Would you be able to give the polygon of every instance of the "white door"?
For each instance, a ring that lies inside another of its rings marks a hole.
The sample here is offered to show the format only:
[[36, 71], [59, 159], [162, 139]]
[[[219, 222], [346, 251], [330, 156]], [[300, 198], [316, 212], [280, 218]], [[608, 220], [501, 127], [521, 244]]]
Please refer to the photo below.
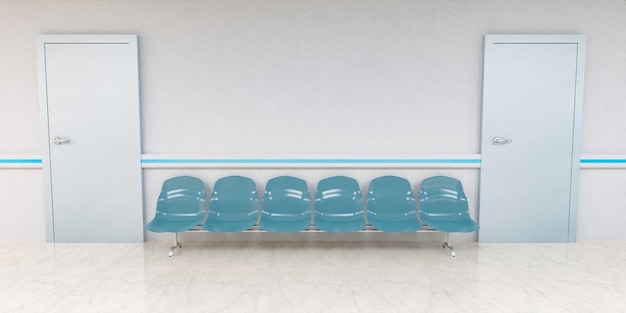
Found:
[[43, 162], [47, 242], [144, 242], [143, 219], [140, 124], [137, 35], [43, 35], [38, 37], [38, 55], [41, 113], [42, 118]]
[[479, 241], [484, 242], [562, 242], [575, 241], [577, 212], [580, 139], [585, 38], [581, 35], [486, 35], [485, 40], [482, 115], [480, 192], [479, 201]]

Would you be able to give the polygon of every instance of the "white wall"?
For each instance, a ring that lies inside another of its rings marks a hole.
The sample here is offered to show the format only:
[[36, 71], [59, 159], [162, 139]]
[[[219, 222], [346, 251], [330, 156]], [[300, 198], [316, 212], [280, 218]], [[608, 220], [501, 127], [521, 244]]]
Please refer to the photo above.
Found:
[[[0, 157], [40, 154], [39, 120], [35, 38], [36, 34], [68, 33], [135, 33], [139, 35], [143, 109], [144, 154], [261, 155], [385, 155], [404, 156], [477, 154], [479, 145], [482, 36], [487, 33], [585, 33], [588, 39], [582, 154], [615, 157], [626, 155], [626, 106], [626, 70], [626, 2], [621, 0], [531, 1], [395, 1], [391, 0], [337, 1], [198, 1], [137, 0], [129, 1], [28, 0], [24, 1], [0, 0], [0, 132], [3, 136]], [[626, 240], [619, 221], [626, 220], [626, 194], [617, 187], [624, 179], [624, 168], [610, 169], [582, 169], [578, 240]], [[0, 215], [19, 210], [12, 223], [2, 218], [0, 240], [44, 240], [41, 178], [37, 169], [0, 169]], [[151, 217], [162, 178], [192, 172], [212, 183], [221, 174], [245, 172], [261, 181], [287, 170], [168, 170], [146, 169], [146, 219]], [[398, 171], [415, 184], [430, 174], [446, 173], [463, 179], [476, 212], [478, 170], [428, 169]], [[351, 174], [366, 184], [367, 178], [392, 171], [379, 169], [299, 170], [294, 172], [314, 185], [318, 178], [334, 173]], [[339, 118], [324, 116], [330, 111], [344, 114]], [[249, 137], [241, 137], [241, 129], [251, 130]], [[273, 136], [286, 129], [289, 136]], [[277, 141], [264, 145], [267, 136]], [[28, 201], [21, 200], [24, 194], [31, 195]]]

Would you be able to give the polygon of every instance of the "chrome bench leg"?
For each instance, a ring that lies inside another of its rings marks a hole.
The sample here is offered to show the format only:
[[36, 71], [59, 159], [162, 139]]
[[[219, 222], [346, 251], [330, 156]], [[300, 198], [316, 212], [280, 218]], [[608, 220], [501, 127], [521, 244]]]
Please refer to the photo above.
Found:
[[456, 256], [454, 248], [450, 245], [450, 233], [447, 233], [447, 241], [444, 243], [442, 247], [444, 248], [448, 248], [452, 257], [454, 257]]
[[178, 237], [178, 233], [175, 233], [175, 241], [176, 245], [171, 247], [169, 251], [169, 257], [172, 257], [173, 254], [175, 249], [178, 248], [182, 248], [182, 244], [179, 242]]

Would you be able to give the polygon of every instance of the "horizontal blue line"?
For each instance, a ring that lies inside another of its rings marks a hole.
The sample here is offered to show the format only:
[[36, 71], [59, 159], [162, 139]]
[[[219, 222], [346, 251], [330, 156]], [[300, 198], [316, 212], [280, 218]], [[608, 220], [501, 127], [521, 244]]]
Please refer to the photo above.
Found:
[[145, 159], [140, 162], [147, 164], [181, 164], [185, 163], [194, 164], [250, 164], [254, 163], [269, 164], [303, 164], [307, 163], [326, 164], [334, 163], [351, 164], [369, 164], [374, 163], [379, 164], [384, 163], [407, 164], [415, 164], [413, 163], [428, 164], [442, 163], [449, 164], [466, 164], [464, 163], [478, 164], [482, 163], [480, 159]]
[[0, 164], [41, 164], [43, 160], [39, 159], [0, 159]]
[[[433, 164], [437, 163], [450, 164], [481, 164], [481, 159], [145, 159], [140, 162], [146, 164], [182, 164], [186, 163], [195, 164], [250, 164], [254, 163], [271, 164], [278, 164], [282, 163], [293, 164], [303, 164], [307, 163], [328, 164], [333, 163], [356, 164], [376, 163], [380, 164], [385, 163], [408, 164]], [[626, 164], [626, 159], [581, 159], [580, 164]], [[0, 164], [41, 164], [43, 159], [0, 159]]]
[[582, 159], [581, 158], [580, 163], [591, 164], [589, 163], [604, 164], [621, 164], [626, 163], [626, 159]]

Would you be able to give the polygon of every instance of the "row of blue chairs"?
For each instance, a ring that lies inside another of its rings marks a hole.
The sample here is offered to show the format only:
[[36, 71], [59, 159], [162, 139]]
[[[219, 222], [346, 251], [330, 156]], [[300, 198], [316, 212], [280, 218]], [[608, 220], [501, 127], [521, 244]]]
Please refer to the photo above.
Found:
[[[466, 198], [461, 182], [451, 177], [438, 176], [425, 179], [420, 186], [419, 211], [409, 182], [404, 178], [393, 176], [385, 176], [374, 179], [370, 184], [365, 211], [359, 185], [355, 179], [343, 176], [335, 176], [320, 181], [317, 187], [313, 213], [313, 222], [318, 229], [328, 232], [355, 232], [365, 228], [367, 220], [376, 229], [387, 232], [413, 232], [421, 229], [425, 223], [432, 228], [444, 232], [472, 232], [478, 229], [478, 225], [470, 217]], [[182, 232], [192, 229], [204, 221], [203, 229], [214, 232], [242, 232], [256, 224], [259, 218], [259, 204], [254, 181], [243, 176], [229, 176], [217, 180], [210, 202], [210, 210], [207, 217], [205, 187], [200, 179], [188, 176], [181, 176], [165, 180], [158, 202], [156, 216], [146, 227], [151, 232]], [[309, 228], [311, 221], [311, 208], [307, 185], [304, 180], [289, 176], [279, 176], [268, 181], [261, 204], [260, 228], [269, 232], [296, 232]]]
[[256, 185], [252, 179], [240, 176], [230, 176], [221, 178], [216, 181], [207, 209], [204, 181], [190, 176], [178, 176], [165, 181], [158, 199], [155, 217], [145, 226], [148, 231], [177, 233], [187, 231], [201, 225], [204, 230], [215, 232], [239, 232], [247, 230], [255, 225], [268, 232], [298, 232], [312, 227], [327, 232], [355, 232], [365, 229], [368, 224], [378, 230], [386, 232], [415, 232], [426, 226], [442, 232], [472, 232], [478, 230], [478, 224], [470, 217], [466, 195], [459, 180], [445, 176], [430, 177], [422, 181], [419, 192], [419, 207], [408, 180], [395, 176], [378, 177], [370, 182], [366, 202], [362, 197], [359, 184], [355, 179], [344, 176], [334, 176], [319, 181], [312, 207], [307, 184], [304, 180], [290, 176], [273, 177], [267, 182], [261, 204], [256, 192]]

